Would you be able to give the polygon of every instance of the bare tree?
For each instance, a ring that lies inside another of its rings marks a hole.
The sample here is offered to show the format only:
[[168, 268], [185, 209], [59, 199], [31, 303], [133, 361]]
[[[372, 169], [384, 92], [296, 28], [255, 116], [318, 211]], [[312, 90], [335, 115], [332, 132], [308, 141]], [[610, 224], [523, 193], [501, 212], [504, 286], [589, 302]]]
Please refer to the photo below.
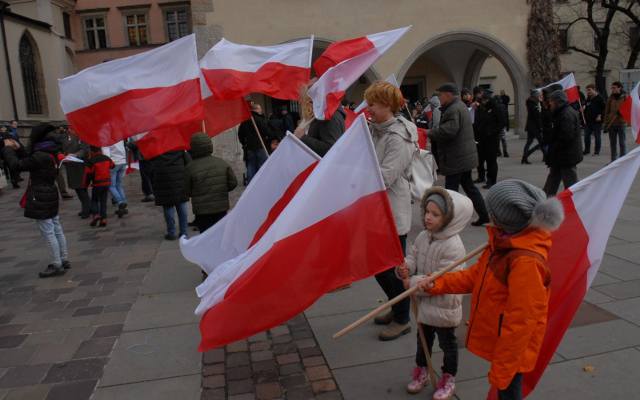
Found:
[[533, 83], [538, 86], [557, 80], [560, 74], [558, 28], [554, 21], [553, 4], [552, 0], [529, 0], [530, 8], [530, 12], [527, 29], [527, 59], [529, 66], [530, 76]]
[[[621, 4], [623, 2], [607, 0], [601, 0], [601, 7], [604, 9], [613, 10], [618, 12], [625, 16], [636, 29], [640, 29], [640, 0], [633, 0], [624, 2], [625, 4]], [[640, 52], [640, 31], [637, 31], [635, 36], [632, 36], [628, 30], [625, 30], [622, 34], [628, 37], [631, 49], [626, 66], [627, 69], [631, 69], [635, 68]]]

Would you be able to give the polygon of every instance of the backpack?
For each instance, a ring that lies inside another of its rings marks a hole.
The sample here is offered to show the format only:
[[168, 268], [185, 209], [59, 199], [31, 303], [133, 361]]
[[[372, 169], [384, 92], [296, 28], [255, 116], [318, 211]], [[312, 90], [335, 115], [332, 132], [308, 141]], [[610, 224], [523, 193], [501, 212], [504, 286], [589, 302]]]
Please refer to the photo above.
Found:
[[[426, 190], [432, 187], [437, 178], [436, 172], [437, 168], [434, 156], [431, 152], [420, 148], [418, 142], [412, 142], [414, 149], [412, 159], [405, 173], [410, 185], [411, 198], [416, 201], [421, 201], [422, 198]], [[405, 125], [411, 121], [409, 121], [403, 118], [398, 118]]]

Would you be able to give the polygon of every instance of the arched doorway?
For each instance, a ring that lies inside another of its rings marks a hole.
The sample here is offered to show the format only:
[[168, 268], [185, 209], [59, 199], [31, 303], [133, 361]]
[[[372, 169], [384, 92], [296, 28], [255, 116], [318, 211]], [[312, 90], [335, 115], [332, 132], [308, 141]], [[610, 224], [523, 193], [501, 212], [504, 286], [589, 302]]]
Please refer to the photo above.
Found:
[[[436, 36], [426, 41], [413, 52], [398, 71], [398, 80], [403, 83], [422, 84], [425, 97], [439, 84], [446, 81], [453, 81], [460, 87], [472, 87], [481, 83], [481, 71], [487, 62], [493, 58], [504, 68], [512, 86], [513, 94], [511, 99], [516, 130], [518, 134], [523, 134], [526, 116], [525, 101], [529, 93], [530, 85], [526, 69], [509, 48], [497, 39], [485, 33], [470, 31], [455, 31]], [[495, 92], [504, 88], [497, 87]]]

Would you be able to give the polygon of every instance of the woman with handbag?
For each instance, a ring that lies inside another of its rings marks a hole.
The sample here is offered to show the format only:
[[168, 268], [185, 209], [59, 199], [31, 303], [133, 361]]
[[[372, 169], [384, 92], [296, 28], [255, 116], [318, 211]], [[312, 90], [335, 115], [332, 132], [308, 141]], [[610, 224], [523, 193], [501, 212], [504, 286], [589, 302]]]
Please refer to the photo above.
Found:
[[30, 173], [29, 182], [20, 204], [24, 209], [24, 216], [35, 220], [42, 236], [50, 249], [52, 260], [45, 270], [38, 274], [42, 278], [64, 275], [66, 269], [70, 268], [66, 240], [59, 218], [59, 198], [56, 180], [58, 173], [58, 156], [62, 154], [60, 147], [53, 138], [54, 126], [47, 124], [41, 124], [32, 128], [30, 137], [31, 151], [28, 157], [18, 160], [14, 152], [10, 154], [8, 162], [11, 168], [20, 171], [26, 171]]

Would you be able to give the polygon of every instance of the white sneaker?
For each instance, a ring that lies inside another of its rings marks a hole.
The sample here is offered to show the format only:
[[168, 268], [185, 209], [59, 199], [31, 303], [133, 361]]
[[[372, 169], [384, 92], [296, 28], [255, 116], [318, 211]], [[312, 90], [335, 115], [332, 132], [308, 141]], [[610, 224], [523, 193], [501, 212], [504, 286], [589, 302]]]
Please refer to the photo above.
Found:
[[412, 378], [411, 382], [407, 386], [407, 392], [411, 394], [416, 394], [420, 392], [424, 387], [428, 385], [428, 373], [426, 367], [415, 367], [412, 373]]

